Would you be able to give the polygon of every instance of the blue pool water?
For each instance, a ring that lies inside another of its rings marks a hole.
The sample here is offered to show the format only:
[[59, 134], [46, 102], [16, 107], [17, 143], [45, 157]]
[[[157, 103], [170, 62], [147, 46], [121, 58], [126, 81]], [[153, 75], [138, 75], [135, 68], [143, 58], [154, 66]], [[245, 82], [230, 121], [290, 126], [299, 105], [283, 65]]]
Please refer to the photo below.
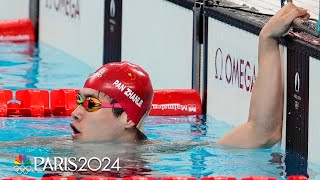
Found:
[[[0, 135], [1, 139], [0, 150], [0, 177], [12, 175], [16, 175], [13, 169], [13, 163], [16, 156], [20, 154], [24, 154], [28, 157], [64, 157], [68, 156], [91, 157], [119, 157], [122, 162], [119, 176], [126, 175], [126, 170], [134, 168], [136, 169], [129, 171], [135, 175], [146, 175], [160, 177], [172, 175], [184, 175], [196, 177], [215, 175], [231, 175], [240, 177], [252, 175], [263, 175], [280, 177], [282, 171], [280, 161], [273, 163], [268, 162], [273, 159], [271, 153], [280, 151], [275, 149], [234, 149], [218, 147], [215, 144], [194, 146], [190, 143], [200, 144], [206, 141], [213, 142], [232, 127], [210, 118], [211, 123], [210, 128], [203, 122], [197, 122], [195, 117], [151, 117], [147, 120], [143, 130], [150, 140], [161, 140], [161, 142], [154, 144], [141, 145], [132, 149], [129, 145], [125, 146], [119, 145], [113, 145], [106, 143], [94, 143], [78, 144], [70, 140], [70, 131], [69, 123], [72, 121], [67, 117], [61, 118], [1, 118], [0, 123]], [[44, 172], [30, 172], [28, 176], [42, 177]], [[136, 168], [144, 170], [143, 172], [139, 172]], [[215, 131], [209, 129], [220, 129], [220, 131]]]
[[[137, 175], [146, 175], [156, 177], [162, 177], [176, 175], [190, 176], [199, 178], [204, 176], [223, 175], [241, 177], [256, 175], [262, 175], [276, 177], [280, 179], [285, 176], [283, 151], [277, 146], [267, 149], [236, 149], [217, 146], [215, 142], [233, 127], [212, 117], [202, 118], [204, 117], [150, 117], [146, 120], [143, 132], [153, 141], [158, 141], [153, 144], [140, 145], [99, 143], [76, 143], [71, 140], [70, 117], [40, 118], [0, 117], [0, 178], [17, 175], [13, 170], [15, 158], [20, 154], [27, 155], [32, 161], [32, 157], [107, 157], [111, 159], [120, 158], [121, 170], [104, 175], [120, 176]], [[39, 48], [33, 52], [25, 53], [30, 48], [28, 44], [0, 44], [0, 88], [15, 90], [29, 88], [50, 89], [71, 88], [81, 88], [85, 80], [94, 69], [74, 58], [45, 44], [40, 44]], [[52, 174], [53, 172], [33, 171], [27, 174], [32, 177], [41, 177], [46, 174]], [[317, 177], [320, 167], [314, 164], [314, 169], [318, 169], [311, 173], [313, 177]], [[85, 173], [68, 174], [59, 172], [63, 175], [73, 175], [79, 177], [84, 177]]]
[[[6, 89], [11, 89], [13, 90], [29, 88], [52, 89], [65, 87], [66, 88], [80, 88], [86, 79], [93, 70], [92, 68], [73, 57], [68, 55], [49, 46], [44, 45], [40, 45], [39, 48], [30, 53], [25, 53], [32, 45], [26, 43], [24, 44], [12, 44], [8, 45], [4, 43], [0, 43], [0, 87]], [[7, 47], [11, 45], [11, 49]]]

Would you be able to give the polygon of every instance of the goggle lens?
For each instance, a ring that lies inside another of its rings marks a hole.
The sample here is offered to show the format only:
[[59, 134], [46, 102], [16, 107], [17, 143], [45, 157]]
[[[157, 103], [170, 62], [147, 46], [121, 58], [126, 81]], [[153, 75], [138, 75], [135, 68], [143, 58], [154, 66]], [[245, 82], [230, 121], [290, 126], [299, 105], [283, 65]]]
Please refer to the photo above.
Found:
[[84, 101], [82, 98], [78, 93], [76, 102], [78, 105], [82, 105], [88, 112], [93, 112], [102, 108], [121, 108], [121, 105], [117, 103], [113, 104], [102, 104], [100, 100], [96, 98], [92, 97], [87, 97]]

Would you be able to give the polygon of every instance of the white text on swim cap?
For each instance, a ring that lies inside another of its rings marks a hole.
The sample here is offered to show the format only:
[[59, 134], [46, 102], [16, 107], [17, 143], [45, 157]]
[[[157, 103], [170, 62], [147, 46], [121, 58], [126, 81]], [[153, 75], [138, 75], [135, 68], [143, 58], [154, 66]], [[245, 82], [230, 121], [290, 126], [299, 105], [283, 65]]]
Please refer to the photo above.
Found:
[[[125, 95], [134, 102], [137, 106], [141, 107], [143, 102], [143, 100], [133, 91], [128, 87], [127, 87], [122, 83], [118, 80], [115, 80], [113, 84], [116, 87], [122, 92], [124, 91], [124, 95]], [[127, 89], [126, 90], [126, 91], [123, 90]]]
[[91, 75], [90, 78], [92, 78], [96, 77], [101, 78], [103, 73], [105, 72], [105, 68], [101, 68], [101, 69]]

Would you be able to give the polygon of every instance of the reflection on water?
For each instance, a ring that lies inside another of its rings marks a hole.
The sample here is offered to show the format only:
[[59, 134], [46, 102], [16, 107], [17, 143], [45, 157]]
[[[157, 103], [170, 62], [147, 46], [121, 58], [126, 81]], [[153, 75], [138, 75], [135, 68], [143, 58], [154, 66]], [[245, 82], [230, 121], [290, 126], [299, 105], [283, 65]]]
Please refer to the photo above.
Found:
[[[255, 175], [261, 175], [272, 176], [280, 178], [283, 173], [281, 162], [278, 162], [272, 153], [281, 151], [277, 148], [269, 149], [238, 149], [222, 147], [215, 144], [215, 140], [223, 135], [224, 132], [230, 130], [232, 127], [220, 121], [209, 119], [213, 124], [209, 126], [198, 117], [149, 117], [146, 121], [143, 131], [149, 138], [152, 143], [140, 145], [132, 144], [102, 143], [97, 142], [93, 143], [81, 143], [73, 142], [70, 136], [71, 130], [69, 126], [70, 118], [2, 118], [0, 132], [1, 141], [0, 144], [0, 160], [0, 176], [5, 173], [14, 175], [12, 162], [17, 155], [22, 154], [27, 155], [32, 161], [32, 157], [85, 157], [88, 159], [95, 157], [101, 159], [108, 156], [113, 163], [119, 156], [121, 171], [114, 170], [109, 172], [97, 172], [93, 173], [83, 172], [72, 173], [73, 176], [82, 177], [89, 175], [105, 175], [119, 177], [131, 175], [145, 175], [159, 177], [175, 175], [193, 176], [199, 178], [204, 176], [221, 175], [226, 175], [240, 177]], [[38, 177], [60, 174], [65, 174], [62, 172], [52, 172], [48, 171], [44, 172], [32, 172], [31, 176]], [[219, 128], [224, 130], [218, 131], [212, 131], [210, 128], [214, 129]], [[98, 166], [94, 162], [92, 166]]]
[[11, 85], [14, 84], [21, 84], [28, 88], [34, 88], [37, 81], [35, 77], [37, 76], [38, 65], [39, 59], [38, 61], [37, 55], [34, 50], [34, 43], [9, 43], [11, 44], [5, 43], [0, 43], [0, 74], [1, 72], [0, 86], [3, 88], [16, 90], [18, 88]]
[[86, 64], [72, 57], [45, 44], [39, 44], [39, 48], [34, 48], [34, 44], [26, 43], [13, 44], [11, 43], [0, 43], [0, 88], [9, 89], [13, 90], [29, 88], [51, 89], [70, 88], [81, 88], [85, 80], [93, 70]]

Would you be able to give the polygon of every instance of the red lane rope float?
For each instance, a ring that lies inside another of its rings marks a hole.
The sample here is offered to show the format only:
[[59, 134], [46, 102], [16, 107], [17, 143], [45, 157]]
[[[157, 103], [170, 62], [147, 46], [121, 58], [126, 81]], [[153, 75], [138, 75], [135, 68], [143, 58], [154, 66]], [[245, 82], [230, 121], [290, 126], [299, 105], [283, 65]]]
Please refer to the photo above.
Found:
[[159, 179], [161, 180], [196, 180], [198, 179], [193, 177], [179, 176], [173, 176], [169, 177], [165, 177]]
[[238, 180], [234, 177], [220, 176], [212, 176], [210, 177], [204, 177], [200, 179], [202, 180]]
[[81, 178], [81, 180], [117, 180], [117, 178], [112, 177], [98, 176], [91, 176], [93, 177], [89, 177]]
[[58, 90], [52, 90], [50, 93], [50, 99], [51, 103], [50, 104], [52, 108], [51, 111], [54, 116], [67, 116], [71, 115], [72, 112], [77, 106], [76, 102], [75, 104], [76, 98], [77, 93], [78, 95], [79, 90], [71, 89], [62, 89]]
[[[77, 107], [76, 103], [76, 94], [80, 91], [75, 89], [67, 89], [53, 90], [49, 92], [48, 90], [30, 89], [24, 90], [17, 90], [15, 93], [15, 97], [16, 101], [11, 101], [13, 97], [13, 92], [10, 90], [0, 90], [0, 116], [4, 117], [9, 116], [30, 117], [41, 117], [54, 115], [57, 116], [70, 116], [72, 111]], [[50, 106], [48, 105], [50, 101]]]
[[10, 90], [1, 90], [0, 88], [0, 116], [4, 117], [8, 115], [7, 112], [8, 106], [7, 102], [12, 99], [13, 95], [12, 96], [12, 91]]
[[201, 101], [199, 93], [195, 90], [191, 89], [169, 89], [167, 90], [155, 90], [152, 104], [152, 108], [149, 114], [152, 116], [165, 116], [169, 115], [169, 116], [192, 115], [202, 115]]
[[153, 177], [138, 176], [133, 176], [129, 177], [125, 177], [121, 179], [123, 180], [157, 180], [157, 178]]
[[[52, 91], [45, 90], [33, 89], [17, 90], [15, 93], [10, 90], [0, 90], [0, 116], [4, 117], [8, 116], [31, 117], [61, 116], [70, 116], [73, 110], [77, 107], [76, 100], [76, 96], [79, 90], [75, 89], [68, 89], [50, 90]], [[155, 116], [162, 116], [201, 115], [202, 111], [201, 106], [200, 94], [195, 90], [172, 89], [170, 90], [156, 90], [155, 92], [150, 115]]]
[[20, 42], [31, 41], [35, 41], [35, 37], [34, 28], [31, 20], [29, 19], [18, 19], [16, 20], [4, 20], [0, 21], [0, 42]]
[[292, 175], [294, 176], [290, 176], [289, 175], [288, 180], [307, 180], [308, 178], [304, 176], [300, 175]]
[[41, 180], [77, 180], [77, 178], [72, 176], [52, 176], [48, 177], [42, 177]]
[[245, 177], [240, 180], [277, 180], [277, 178], [264, 176], [252, 176], [250, 177]]
[[8, 102], [7, 105], [7, 116], [22, 116], [26, 117], [33, 116], [47, 116], [50, 114], [49, 103], [48, 105], [49, 99], [49, 95], [48, 91], [44, 90], [30, 89], [28, 90], [17, 90], [15, 94], [16, 100], [21, 102], [20, 103], [16, 102]]

